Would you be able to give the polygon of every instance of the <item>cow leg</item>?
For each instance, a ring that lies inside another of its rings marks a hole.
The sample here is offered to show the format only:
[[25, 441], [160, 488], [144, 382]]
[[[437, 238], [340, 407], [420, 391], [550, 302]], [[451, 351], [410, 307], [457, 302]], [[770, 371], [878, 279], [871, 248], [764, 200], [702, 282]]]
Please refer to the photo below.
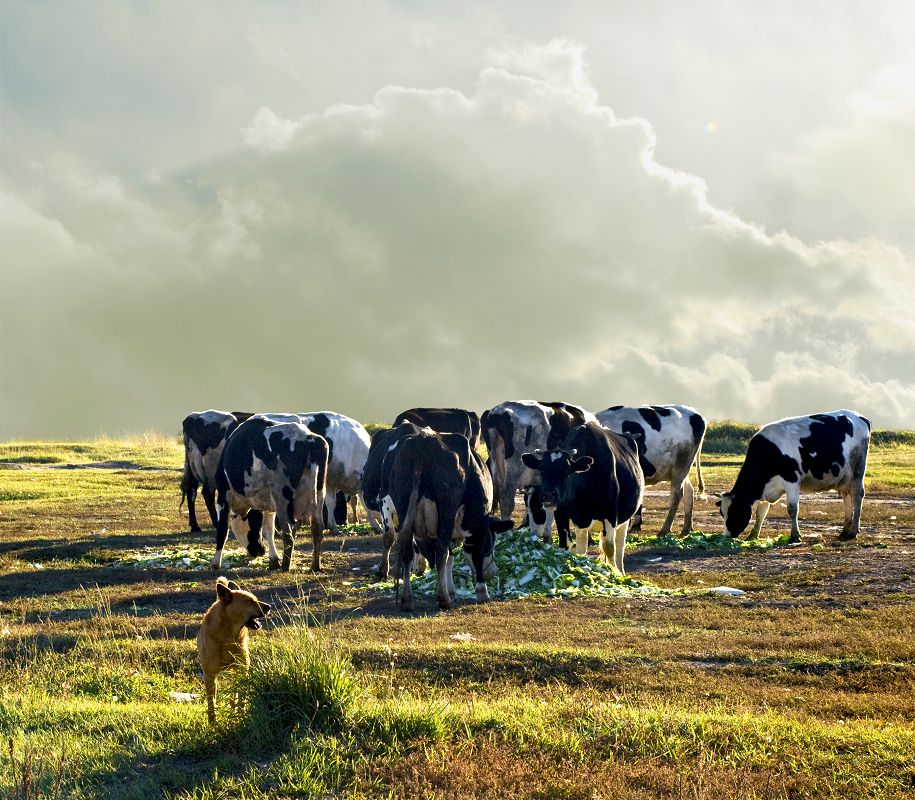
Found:
[[682, 484], [684, 500], [684, 524], [682, 530], [682, 535], [686, 535], [692, 532], [693, 528], [693, 515], [695, 491], [688, 476], [686, 477]]
[[291, 565], [294, 546], [294, 535], [291, 522], [287, 510], [281, 503], [276, 515], [276, 527], [282, 537], [283, 551], [281, 569], [285, 572], [291, 570]]
[[[402, 531], [398, 538], [398, 552], [400, 587], [400, 606], [402, 610], [410, 612], [413, 608], [411, 577], [411, 570], [414, 556], [412, 534], [405, 536]], [[398, 588], [395, 580], [395, 594]]]
[[208, 511], [214, 527], [216, 527], [217, 515], [215, 500], [215, 490], [204, 488], [201, 489], [201, 493], [206, 507]]
[[600, 563], [609, 565], [614, 563], [614, 546], [608, 532], [613, 529], [606, 520], [603, 523], [603, 529], [601, 533], [599, 542], [600, 550], [599, 559]]
[[[863, 482], [859, 485], [853, 485], [848, 493], [846, 501], [846, 521], [845, 526], [840, 534], [839, 539], [843, 541], [854, 540], [857, 536], [860, 529], [860, 520], [865, 492]], [[849, 522], [849, 508], [851, 508], [851, 518]]]
[[449, 550], [449, 555], [447, 565], [447, 590], [452, 602], [456, 600], [457, 596], [456, 589], [453, 578], [454, 556], [453, 552]]
[[450, 549], [447, 544], [443, 544], [439, 541], [436, 547], [436, 566], [438, 582], [438, 596], [439, 608], [443, 610], [448, 610], [452, 608], [454, 604], [448, 590], [448, 576], [449, 560], [451, 557]]
[[514, 509], [514, 503], [517, 486], [513, 483], [506, 482], [502, 489], [499, 499], [500, 516], [504, 518], [509, 518], [513, 517]]
[[636, 512], [631, 521], [631, 531], [634, 532], [640, 531], [642, 526], [643, 507], [640, 503], [640, 505]]
[[681, 500], [683, 496], [683, 488], [681, 484], [671, 481], [669, 501], [669, 508], [667, 516], [658, 534], [660, 537], [667, 536], [670, 532]]
[[[389, 532], [386, 527], [382, 535], [383, 552], [377, 570], [377, 575], [379, 579], [386, 579], [390, 571], [390, 552], [395, 540], [395, 536], [393, 531]], [[399, 575], [399, 570], [394, 576]]]
[[357, 496], [365, 511], [368, 522], [375, 534], [382, 534], [382, 528], [379, 522], [380, 515], [370, 510], [367, 506], [361, 490]]
[[312, 557], [312, 570], [315, 572], [321, 572], [321, 559], [323, 543], [323, 527], [319, 509], [316, 509], [312, 519], [311, 528], [313, 548]]
[[216, 537], [216, 551], [211, 562], [211, 569], [215, 571], [220, 569], [223, 552], [228, 534], [228, 529], [230, 512], [226, 496], [220, 496], [216, 505], [217, 514]]
[[590, 528], [585, 528], [583, 529], [573, 524], [573, 526], [575, 533], [575, 552], [579, 555], [587, 555], [588, 550], [589, 536]]
[[186, 493], [188, 509], [189, 527], [191, 532], [200, 532], [201, 530], [197, 519], [195, 506], [197, 494], [197, 487], [194, 486], [187, 489], [187, 495]]
[[268, 547], [269, 557], [269, 569], [274, 570], [279, 569], [281, 565], [275, 541], [276, 514], [271, 512], [265, 512], [264, 514], [262, 535], [266, 538]]
[[352, 524], [358, 524], [359, 521], [357, 509], [358, 507], [358, 495], [354, 494], [355, 495], [351, 495], [347, 498], [352, 518]]
[[552, 536], [551, 532], [553, 516], [553, 511], [545, 508], [542, 502], [542, 489], [538, 486], [531, 486], [525, 493], [525, 500], [529, 530], [538, 535], [547, 543], [551, 542]]
[[791, 521], [791, 532], [789, 542], [794, 543], [800, 542], [801, 538], [798, 523], [799, 488], [791, 487], [786, 493], [788, 515]]
[[324, 499], [324, 507], [326, 510], [326, 521], [325, 525], [330, 529], [331, 534], [337, 535], [339, 531], [336, 518], [337, 492], [329, 489], [327, 489]]
[[747, 538], [749, 540], [754, 540], [759, 536], [770, 507], [770, 503], [761, 500], [758, 501], [755, 514], [756, 518], [754, 526], [750, 534]]
[[[615, 527], [614, 534], [614, 564], [621, 575], [625, 575], [624, 558], [629, 521], [628, 520]], [[610, 527], [605, 527], [605, 529], [609, 534]], [[609, 522], [605, 520], [604, 525], [608, 526]]]
[[559, 547], [564, 550], [569, 550], [569, 518], [566, 512], [559, 510], [555, 510], [555, 518], [559, 543]]

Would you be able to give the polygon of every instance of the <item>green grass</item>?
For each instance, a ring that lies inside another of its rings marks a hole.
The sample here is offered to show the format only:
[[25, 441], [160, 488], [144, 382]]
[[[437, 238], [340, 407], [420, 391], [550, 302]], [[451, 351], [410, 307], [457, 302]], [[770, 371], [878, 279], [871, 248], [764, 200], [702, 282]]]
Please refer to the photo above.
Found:
[[[802, 546], [785, 546], [786, 513], [777, 505], [759, 543], [725, 541], [712, 501], [697, 501], [697, 535], [656, 539], [667, 498], [649, 495], [643, 535], [631, 538], [626, 567], [633, 579], [674, 591], [657, 596], [518, 599], [437, 612], [435, 598], [417, 597], [418, 614], [400, 614], [389, 588], [368, 590], [381, 545], [362, 525], [327, 540], [324, 575], [309, 573], [307, 536], [298, 540], [297, 571], [279, 575], [240, 558], [226, 573], [278, 607], [253, 639], [251, 672], [221, 682], [217, 727], [208, 728], [194, 640], [201, 616], [214, 597], [211, 575], [164, 563], [129, 563], [131, 554], [207, 553], [213, 532], [190, 535], [178, 506], [181, 447], [170, 441], [72, 443], [3, 444], [0, 456], [38, 469], [0, 469], [0, 781], [0, 796], [16, 796], [28, 763], [35, 796], [58, 796], [134, 798], [413, 797], [624, 798], [905, 798], [915, 789], [915, 449], [904, 436], [876, 443], [869, 461], [868, 490], [861, 541], [839, 546], [831, 527], [841, 522], [841, 502], [801, 500]], [[739, 453], [709, 453], [703, 467], [710, 490], [728, 489], [739, 465]], [[75, 460], [157, 466], [162, 469], [41, 469]], [[700, 590], [720, 583], [747, 590], [746, 597], [703, 596]]]

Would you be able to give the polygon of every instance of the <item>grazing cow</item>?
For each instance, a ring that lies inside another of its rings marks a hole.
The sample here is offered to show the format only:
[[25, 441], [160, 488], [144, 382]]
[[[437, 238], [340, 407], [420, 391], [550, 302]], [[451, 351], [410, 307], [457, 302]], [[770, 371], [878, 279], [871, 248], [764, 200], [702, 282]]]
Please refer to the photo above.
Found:
[[408, 422], [403, 422], [392, 428], [378, 431], [372, 437], [370, 450], [362, 473], [361, 490], [366, 509], [381, 515], [383, 534], [383, 554], [377, 570], [379, 579], [387, 579], [389, 572], [389, 554], [395, 540], [396, 523], [387, 489], [389, 477], [395, 453], [400, 443], [406, 436], [418, 434], [421, 429], [418, 425]]
[[489, 598], [485, 580], [495, 574], [493, 554], [496, 534], [512, 527], [511, 520], [501, 520], [490, 515], [492, 492], [490, 479], [480, 456], [471, 449], [468, 439], [460, 434], [438, 434], [427, 428], [403, 438], [396, 449], [390, 471], [388, 490], [400, 524], [397, 537], [402, 585], [399, 602], [404, 610], [412, 609], [410, 571], [417, 551], [437, 567], [438, 579], [438, 602], [442, 609], [452, 608], [454, 601], [454, 588], [452, 576], [453, 547], [463, 542], [465, 552], [475, 569], [477, 599], [482, 602]]
[[197, 532], [201, 531], [196, 514], [196, 498], [199, 487], [214, 527], [216, 523], [215, 494], [215, 479], [218, 462], [227, 438], [238, 424], [251, 416], [248, 412], [225, 412], [212, 410], [191, 413], [182, 422], [185, 453], [184, 467], [181, 484], [181, 505], [187, 500], [190, 531]]
[[[541, 473], [541, 491], [545, 507], [554, 509], [562, 547], [566, 547], [569, 521], [576, 527], [576, 549], [579, 554], [586, 554], [588, 532], [594, 521], [602, 521], [604, 528], [601, 543], [602, 559], [612, 563], [624, 575], [624, 552], [629, 521], [642, 503], [644, 482], [635, 441], [632, 437], [608, 431], [595, 422], [590, 422], [572, 429], [560, 448], [523, 454], [524, 464]], [[612, 531], [613, 536], [612, 549], [609, 540]]]
[[[259, 415], [276, 422], [299, 422], [326, 440], [330, 449], [330, 461], [327, 479], [327, 490], [324, 501], [326, 516], [322, 513], [322, 519], [334, 534], [340, 533], [338, 526], [342, 515], [337, 515], [337, 506], [342, 499], [345, 504], [346, 497], [361, 496], [361, 477], [368, 455], [371, 439], [364, 427], [356, 420], [335, 412], [323, 411], [290, 414], [286, 413], [274, 413]], [[367, 513], [368, 519], [374, 532], [379, 533], [381, 529], [373, 513]]]
[[[217, 472], [217, 525], [216, 552], [211, 563], [214, 570], [219, 569], [228, 532], [230, 511], [245, 519], [252, 509], [263, 513], [266, 520], [272, 514], [283, 539], [282, 570], [288, 571], [291, 564], [295, 530], [304, 521], [310, 521], [313, 541], [313, 570], [319, 571], [323, 530], [321, 515], [328, 471], [329, 449], [327, 442], [299, 422], [277, 422], [260, 415], [256, 415], [238, 426], [225, 445]], [[264, 553], [261, 531], [252, 528], [248, 534], [247, 551], [253, 558]], [[273, 526], [267, 524], [263, 526], [269, 545], [271, 570], [281, 567], [273, 539]]]
[[845, 506], [845, 521], [839, 540], [853, 540], [859, 532], [861, 509], [865, 493], [864, 481], [870, 438], [871, 421], [853, 411], [839, 411], [782, 419], [764, 426], [750, 440], [745, 459], [732, 489], [722, 495], [718, 503], [727, 531], [735, 538], [749, 525], [753, 504], [757, 503], [755, 524], [750, 538], [758, 536], [771, 503], [786, 495], [788, 514], [791, 520], [791, 542], [799, 542], [798, 507], [801, 490], [821, 491], [835, 488], [842, 496]]
[[559, 402], [507, 401], [484, 413], [482, 420], [482, 435], [489, 451], [489, 465], [494, 487], [495, 507], [504, 518], [513, 514], [516, 491], [520, 488], [525, 489], [525, 500], [529, 528], [547, 541], [551, 539], [553, 516], [552, 508], [544, 508], [538, 488], [540, 481], [539, 473], [526, 467], [522, 459], [522, 453], [559, 446], [574, 426], [595, 421], [594, 416], [577, 405]]
[[[693, 523], [694, 490], [689, 478], [689, 473], [694, 461], [697, 468], [699, 496], [705, 498], [705, 488], [701, 468], [700, 455], [706, 429], [706, 421], [696, 410], [683, 405], [633, 407], [613, 406], [595, 415], [602, 426], [617, 433], [628, 434], [635, 438], [639, 449], [639, 460], [647, 486], [670, 481], [670, 494], [668, 514], [659, 532], [660, 537], [667, 535], [671, 530], [681, 499], [684, 503], [684, 520], [682, 534], [690, 533]], [[630, 531], [640, 530], [643, 512], [640, 508], [630, 525]]]
[[395, 419], [392, 427], [396, 427], [403, 422], [410, 422], [420, 427], [428, 427], [438, 433], [458, 433], [466, 436], [470, 442], [472, 449], [476, 450], [480, 445], [481, 426], [480, 417], [473, 411], [455, 408], [432, 408], [418, 407], [401, 412]]

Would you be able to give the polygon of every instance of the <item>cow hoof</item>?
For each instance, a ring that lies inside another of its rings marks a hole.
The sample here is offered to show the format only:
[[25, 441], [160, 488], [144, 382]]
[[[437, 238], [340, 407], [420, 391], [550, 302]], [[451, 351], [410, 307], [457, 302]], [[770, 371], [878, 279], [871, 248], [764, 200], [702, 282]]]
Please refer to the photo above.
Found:
[[789, 543], [792, 544], [796, 544], [801, 543], [801, 538], [799, 535], [795, 536], [796, 535], [791, 535], [789, 538]]
[[220, 568], [220, 565], [215, 563], [211, 562], [210, 567], [211, 572], [218, 572]]
[[279, 559], [270, 559], [269, 566], [269, 570], [280, 570], [281, 566]]
[[193, 533], [198, 533], [202, 532], [202, 529], [198, 526], [200, 525], [195, 525], [190, 527], [190, 532]]
[[856, 539], [857, 534], [854, 532], [843, 532], [838, 536], [838, 541], [852, 541]]
[[401, 611], [408, 612], [413, 611], [413, 605], [412, 601], [408, 601], [400, 600], [400, 607]]

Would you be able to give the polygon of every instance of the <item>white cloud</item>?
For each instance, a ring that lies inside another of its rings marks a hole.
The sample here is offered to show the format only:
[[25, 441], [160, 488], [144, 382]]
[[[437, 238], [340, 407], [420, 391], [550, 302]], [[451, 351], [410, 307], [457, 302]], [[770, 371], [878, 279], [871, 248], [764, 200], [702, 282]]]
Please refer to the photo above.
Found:
[[[140, 410], [151, 417], [135, 424], [173, 425], [191, 407], [281, 408], [334, 407], [364, 419], [389, 419], [404, 406], [427, 403], [486, 407], [510, 397], [557, 396], [599, 408], [619, 402], [687, 401], [713, 416], [758, 419], [852, 405], [881, 425], [915, 424], [914, 272], [911, 257], [877, 240], [808, 243], [788, 233], [775, 234], [713, 204], [702, 178], [658, 164], [656, 134], [648, 119], [616, 116], [590, 84], [581, 48], [561, 39], [538, 47], [524, 41], [490, 57], [471, 90], [385, 86], [363, 105], [336, 104], [317, 114], [303, 107], [287, 119], [263, 104], [243, 132], [244, 147], [133, 187], [105, 172], [94, 179], [75, 169], [48, 169], [32, 204], [98, 261], [121, 267], [113, 275], [82, 266], [78, 304], [58, 297], [51, 319], [63, 321], [68, 339], [66, 374], [83, 396], [102, 399], [84, 411], [90, 431]], [[4, 421], [4, 435], [45, 426], [51, 404], [31, 397], [27, 380]], [[47, 356], [53, 369], [61, 327], [50, 325], [16, 344], [16, 364]], [[22, 281], [23, 305], [38, 304], [43, 287]], [[124, 376], [116, 381], [95, 363], [100, 354]]]

